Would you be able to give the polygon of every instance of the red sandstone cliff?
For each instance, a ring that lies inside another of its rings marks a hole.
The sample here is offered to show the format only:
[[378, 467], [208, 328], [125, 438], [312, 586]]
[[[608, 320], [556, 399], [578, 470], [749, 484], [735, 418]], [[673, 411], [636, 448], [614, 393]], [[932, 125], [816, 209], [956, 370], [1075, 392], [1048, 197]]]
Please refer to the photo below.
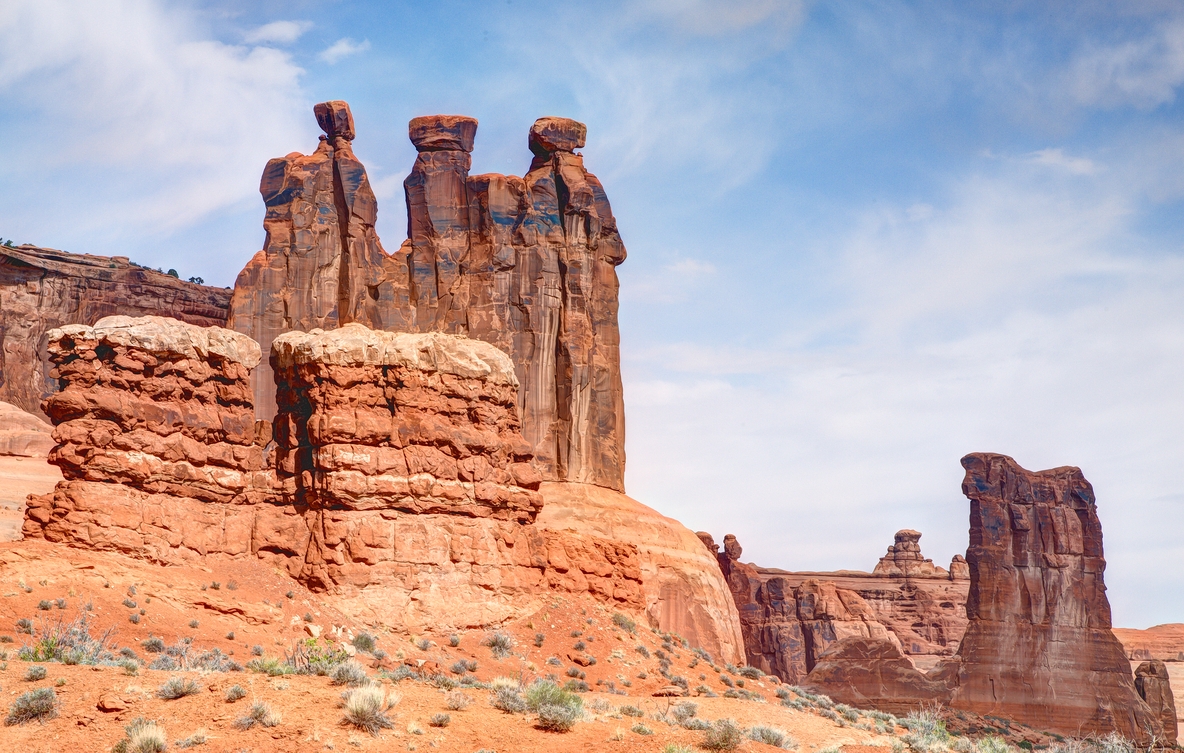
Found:
[[41, 400], [54, 390], [47, 353], [46, 332], [66, 324], [92, 324], [106, 316], [119, 314], [132, 316], [165, 315], [201, 326], [221, 325], [226, 322], [230, 291], [191, 283], [130, 263], [126, 257], [107, 257], [75, 254], [26, 245], [15, 247], [0, 246], [0, 399], [39, 415]]
[[[348, 150], [354, 129], [344, 102], [317, 105], [318, 119], [327, 134], [313, 156], [294, 154], [269, 162], [260, 185], [267, 208], [265, 248], [250, 261], [237, 280], [228, 326], [255, 338], [266, 351], [281, 331], [336, 327], [353, 320], [384, 331], [456, 333], [491, 343], [510, 355], [521, 387], [517, 397], [523, 435], [532, 447], [533, 463], [546, 480], [590, 483], [624, 491], [624, 412], [620, 374], [616, 267], [626, 255], [603, 187], [574, 151], [584, 145], [585, 126], [569, 119], [542, 118], [531, 127], [528, 144], [535, 156], [527, 176], [468, 175], [477, 120], [460, 116], [429, 116], [411, 120], [409, 134], [419, 153], [406, 183], [409, 238], [396, 253], [386, 255], [373, 230], [377, 207], [362, 167]], [[269, 366], [263, 366], [252, 377], [259, 417], [269, 419], [276, 413]]]
[[814, 668], [820, 655], [837, 642], [851, 636], [889, 641], [915, 664], [928, 667], [955, 652], [966, 626], [965, 601], [969, 583], [968, 576], [959, 574], [960, 556], [952, 565], [954, 575], [920, 556], [919, 533], [907, 530], [896, 533], [896, 541], [877, 565], [874, 573], [855, 571], [825, 572], [792, 572], [740, 563], [742, 550], [734, 535], [726, 535], [722, 553], [708, 533], [697, 534], [719, 561], [739, 613], [748, 663], [787, 682], [799, 682]]

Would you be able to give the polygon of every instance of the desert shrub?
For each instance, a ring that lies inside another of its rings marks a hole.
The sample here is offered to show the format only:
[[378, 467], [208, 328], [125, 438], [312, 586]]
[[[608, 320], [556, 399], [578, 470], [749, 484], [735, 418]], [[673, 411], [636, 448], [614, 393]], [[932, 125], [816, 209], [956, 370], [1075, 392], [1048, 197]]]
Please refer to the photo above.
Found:
[[449, 714], [440, 712], [432, 715], [429, 720], [430, 726], [440, 728], [446, 727], [450, 724], [451, 718]]
[[366, 653], [372, 653], [378, 645], [374, 636], [366, 632], [360, 632], [355, 636], [351, 642], [355, 648]]
[[500, 686], [495, 685], [491, 697], [490, 702], [493, 707], [507, 713], [522, 713], [526, 711], [527, 707], [526, 702], [516, 687]]
[[750, 666], [740, 667], [737, 674], [748, 679], [758, 680], [764, 677], [764, 673], [758, 668]]
[[111, 627], [97, 636], [91, 634], [92, 627], [90, 614], [83, 613], [69, 622], [60, 616], [55, 620], [44, 620], [36, 635], [36, 642], [21, 649], [21, 658], [32, 661], [57, 662], [92, 665], [102, 663], [115, 664], [115, 656], [110, 646], [116, 628]]
[[260, 645], [254, 645], [251, 649], [251, 654], [254, 656], [260, 657], [264, 655], [264, 648]]
[[160, 686], [156, 694], [159, 698], [170, 700], [178, 699], [186, 696], [198, 694], [200, 692], [200, 688], [196, 682], [189, 678], [177, 677], [173, 677]]
[[162, 653], [165, 649], [165, 645], [162, 639], [158, 637], [151, 637], [141, 642], [142, 649], [149, 653]]
[[246, 690], [239, 685], [235, 684], [226, 690], [225, 697], [226, 702], [235, 702], [247, 696]]
[[393, 727], [393, 723], [386, 713], [398, 702], [398, 697], [395, 693], [389, 698], [380, 686], [368, 686], [353, 690], [345, 697], [343, 721], [376, 737], [381, 730]]
[[195, 620], [191, 620], [188, 624], [191, 629], [196, 629], [200, 626], [198, 625], [200, 624], [198, 620], [194, 619]]
[[457, 661], [450, 667], [450, 671], [458, 675], [463, 675], [468, 672], [467, 662], [462, 659]]
[[538, 726], [544, 729], [555, 731], [569, 731], [583, 715], [583, 700], [566, 688], [561, 688], [555, 683], [549, 680], [537, 680], [525, 692], [526, 707], [538, 715]]
[[549, 704], [542, 704], [537, 710], [537, 726], [546, 730], [560, 732], [566, 732], [572, 729], [582, 716], [582, 708], [563, 705]]
[[630, 705], [623, 705], [617, 710], [623, 715], [629, 717], [644, 717], [644, 712], [636, 706]]
[[161, 753], [167, 749], [167, 736], [164, 729], [155, 722], [138, 716], [125, 729], [125, 738], [119, 741], [112, 749], [113, 753]]
[[67, 600], [63, 598], [60, 598], [55, 601], [55, 603], [58, 609], [63, 610], [67, 608]]
[[368, 680], [367, 674], [362, 666], [354, 661], [350, 661], [337, 665], [330, 673], [331, 683], [335, 685], [359, 686], [365, 684]]
[[131, 623], [136, 624], [140, 623], [141, 617], [139, 614], [131, 613], [128, 618]]
[[782, 730], [776, 728], [760, 725], [756, 725], [748, 730], [748, 737], [753, 740], [759, 742], [778, 748], [787, 749], [797, 748], [797, 743], [792, 737]]
[[58, 716], [58, 701], [55, 691], [51, 688], [39, 688], [20, 695], [9, 708], [5, 721], [6, 726], [22, 724], [33, 721], [43, 722]]
[[457, 647], [460, 643], [460, 639], [459, 635], [455, 634], [451, 634], [448, 639], [449, 645], [452, 647]]
[[735, 750], [742, 743], [744, 738], [742, 730], [731, 719], [720, 719], [706, 732], [702, 747], [709, 750]]
[[639, 644], [635, 647], [635, 651], [640, 654], [645, 658], [650, 658], [651, 655], [648, 649], [643, 645]]
[[637, 734], [645, 736], [653, 735], [654, 733], [652, 729], [646, 725], [640, 722], [636, 722], [631, 728], [631, 731]]
[[570, 666], [566, 671], [566, 676], [578, 679], [586, 675], [579, 668], [575, 666]]
[[545, 634], [540, 632], [534, 635], [534, 645], [539, 648], [543, 647], [545, 640]]
[[28, 668], [24, 676], [24, 680], [33, 682], [43, 680], [47, 677], [47, 671], [44, 666], [36, 665]]
[[247, 662], [246, 669], [273, 677], [288, 675], [296, 672], [295, 668], [286, 662], [283, 662], [275, 658], [268, 657]]
[[226, 634], [226, 639], [232, 641], [235, 639], [235, 634], [232, 630]]
[[207, 734], [202, 730], [198, 730], [186, 738], [176, 741], [175, 745], [179, 748], [188, 748], [206, 744], [208, 740]]
[[232, 579], [227, 582], [227, 588], [230, 590], [237, 590], [238, 586], [237, 582]]
[[735, 687], [735, 683], [733, 681], [728, 675], [721, 673], [719, 676], [720, 681], [726, 686], [730, 688]]
[[909, 732], [903, 736], [903, 741], [909, 745], [916, 753], [942, 753], [949, 749], [951, 738], [943, 722], [935, 710], [926, 710], [911, 712], [900, 722]]
[[23, 633], [31, 635], [34, 633], [34, 629], [32, 619], [24, 618], [16, 620], [15, 627], [17, 633]]
[[129, 676], [134, 676], [138, 675], [139, 669], [139, 663], [133, 659], [125, 659], [118, 664], [123, 668], [125, 674]]
[[636, 629], [636, 622], [629, 617], [621, 613], [617, 612], [612, 615], [612, 622], [618, 627], [631, 634], [635, 633]]
[[170, 671], [175, 670], [180, 668], [178, 663], [170, 656], [166, 654], [162, 654], [149, 664], [148, 669]]
[[47, 600], [41, 600], [38, 604], [37, 609], [44, 611], [49, 611], [53, 606], [51, 601]]
[[482, 641], [482, 645], [490, 648], [492, 655], [496, 658], [503, 658], [509, 655], [514, 645], [514, 639], [508, 634], [498, 631], [486, 636]]
[[692, 749], [688, 746], [678, 745], [673, 743], [669, 743], [665, 746], [664, 746], [661, 753], [693, 753]]
[[461, 690], [455, 690], [448, 693], [446, 697], [446, 704], [448, 709], [454, 711], [463, 710], [469, 706], [471, 702], [471, 698]]
[[137, 602], [129, 598], [125, 598], [122, 603], [126, 608], [131, 609], [136, 609], [138, 605], [137, 606]]
[[696, 718], [689, 719], [682, 725], [684, 729], [695, 731], [705, 731], [711, 729], [712, 727], [711, 723], [703, 719]]
[[1099, 753], [1133, 753], [1136, 749], [1132, 741], [1127, 739], [1117, 732], [1112, 732], [1105, 736], [1091, 741], [1093, 745]]
[[247, 715], [240, 718], [235, 722], [235, 726], [242, 730], [246, 730], [250, 729], [257, 724], [263, 727], [270, 728], [278, 725], [280, 720], [278, 716], [273, 713], [268, 705], [261, 701], [256, 701], [251, 707]]
[[573, 679], [566, 682], [563, 687], [566, 690], [572, 692], [590, 692], [590, 686], [585, 681]]
[[294, 650], [287, 658], [287, 664], [297, 672], [302, 674], [329, 675], [336, 667], [349, 660], [349, 655], [344, 649], [336, 647], [326, 639], [308, 638], [297, 644]]

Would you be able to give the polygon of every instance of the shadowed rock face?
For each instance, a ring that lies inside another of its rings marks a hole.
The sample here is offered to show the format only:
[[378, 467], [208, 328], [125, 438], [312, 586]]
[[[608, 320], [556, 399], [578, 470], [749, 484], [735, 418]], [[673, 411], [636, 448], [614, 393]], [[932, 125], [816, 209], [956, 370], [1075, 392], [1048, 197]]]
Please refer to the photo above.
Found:
[[[353, 321], [381, 329], [382, 318], [378, 310], [377, 287], [381, 282], [385, 255], [374, 228], [378, 207], [364, 168], [351, 149], [355, 135], [352, 116], [346, 103], [335, 101], [319, 104], [313, 109], [324, 134], [312, 155], [294, 153], [268, 161], [259, 185], [266, 208], [264, 246], [248, 263], [236, 280], [227, 326], [256, 340], [267, 353], [276, 336], [292, 330], [331, 329]], [[252, 387], [258, 418], [271, 421], [276, 411], [275, 384], [267, 360], [252, 372]]]
[[743, 550], [733, 534], [724, 537], [724, 549], [721, 553], [709, 533], [697, 534], [718, 560], [736, 604], [742, 626], [748, 663], [787, 682], [799, 682], [815, 667], [821, 654], [845, 638], [879, 639], [892, 643], [897, 653], [908, 654], [916, 660], [932, 662], [954, 653], [966, 625], [964, 606], [968, 583], [920, 556], [919, 532], [902, 531], [874, 574], [856, 571], [796, 573], [739, 562]]
[[[307, 157], [296, 154], [269, 162], [260, 188], [268, 207], [266, 245], [238, 276], [229, 326], [258, 340], [265, 350], [282, 331], [337, 327], [352, 320], [383, 331], [454, 333], [489, 342], [510, 355], [521, 386], [517, 399], [524, 436], [532, 447], [535, 467], [547, 480], [591, 483], [623, 491], [624, 413], [619, 363], [616, 267], [626, 256], [604, 188], [574, 151], [585, 143], [585, 126], [564, 118], [542, 118], [533, 125], [527, 142], [534, 157], [526, 177], [469, 174], [477, 120], [463, 116], [437, 115], [412, 119], [408, 134], [419, 153], [405, 184], [409, 237], [395, 254], [386, 255], [373, 231], [376, 206], [362, 168], [348, 149], [353, 127], [343, 102], [318, 105], [318, 118], [327, 134], [317, 152]], [[269, 419], [276, 413], [268, 366], [256, 370], [254, 380], [259, 417]]]
[[1092, 487], [1076, 467], [1064, 467], [1038, 472], [1026, 471], [1008, 456], [975, 452], [961, 460], [966, 472], [962, 490], [971, 501], [970, 545], [966, 556], [972, 579], [967, 605], [969, 625], [958, 654], [961, 669], [949, 705], [977, 713], [997, 715], [1040, 728], [1076, 734], [1116, 730], [1128, 737], [1141, 739], [1162, 726], [1136, 692], [1128, 660], [1111, 630], [1111, 613], [1105, 591], [1102, 531]]
[[1160, 742], [1172, 745], [1177, 741], [1177, 712], [1167, 667], [1161, 659], [1142, 662], [1135, 670], [1135, 684], [1138, 694], [1148, 705], [1163, 726], [1163, 733]]
[[189, 283], [159, 272], [134, 265], [127, 258], [83, 255], [26, 245], [0, 248], [0, 399], [39, 416], [41, 400], [54, 391], [56, 383], [49, 375], [51, 367], [47, 351], [47, 332], [59, 326], [75, 324], [90, 325], [109, 315], [167, 315], [198, 326], [220, 326], [226, 322], [230, 290]]
[[[1111, 630], [1110, 608], [1105, 594], [1102, 532], [1092, 487], [1078, 468], [1064, 467], [1038, 472], [1025, 471], [1011, 457], [976, 452], [961, 459], [966, 472], [962, 490], [971, 501], [970, 544], [966, 558], [971, 576], [967, 605], [968, 625], [957, 654], [926, 675], [903, 668], [887, 648], [836, 650], [835, 661], [820, 662], [803, 683], [848, 703], [875, 702], [888, 709], [938, 702], [957, 710], [1011, 720], [1037, 729], [1077, 736], [1118, 732], [1142, 744], [1176, 738], [1174, 708], [1169, 711], [1165, 669], [1145, 668], [1141, 698], [1124, 651]], [[852, 656], [867, 663], [853, 671]]]

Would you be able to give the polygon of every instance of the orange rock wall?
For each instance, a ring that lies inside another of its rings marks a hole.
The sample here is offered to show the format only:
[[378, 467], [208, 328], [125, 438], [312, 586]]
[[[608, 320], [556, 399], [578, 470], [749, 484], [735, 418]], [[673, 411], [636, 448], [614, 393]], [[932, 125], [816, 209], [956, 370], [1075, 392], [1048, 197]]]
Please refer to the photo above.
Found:
[[192, 283], [130, 263], [126, 257], [109, 257], [75, 254], [27, 245], [14, 247], [0, 246], [0, 379], [0, 399], [31, 413], [39, 413], [41, 401], [57, 387], [49, 372], [51, 365], [46, 349], [48, 331], [64, 325], [79, 324], [90, 325], [109, 315], [143, 316], [164, 314], [200, 326], [224, 325], [231, 291]]

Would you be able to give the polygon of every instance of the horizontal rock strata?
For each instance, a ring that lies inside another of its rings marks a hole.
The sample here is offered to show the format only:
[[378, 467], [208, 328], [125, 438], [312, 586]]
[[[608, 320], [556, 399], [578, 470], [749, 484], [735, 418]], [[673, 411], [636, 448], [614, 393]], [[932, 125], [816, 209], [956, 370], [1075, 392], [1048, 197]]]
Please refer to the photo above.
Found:
[[955, 652], [966, 626], [965, 601], [969, 581], [958, 576], [958, 559], [951, 565], [952, 574], [920, 556], [917, 531], [901, 531], [874, 573], [855, 571], [823, 572], [792, 572], [740, 563], [742, 547], [732, 534], [725, 536], [723, 552], [708, 533], [699, 533], [701, 540], [716, 557], [740, 614], [748, 663], [787, 682], [799, 682], [814, 668], [822, 652], [845, 638], [881, 639], [890, 643], [917, 665], [930, 666]]
[[262, 448], [257, 442], [248, 376], [261, 357], [257, 344], [242, 335], [219, 328], [203, 328], [166, 318], [111, 316], [91, 326], [71, 325], [50, 331], [48, 349], [61, 390], [47, 398], [42, 407], [56, 425], [53, 435], [58, 444], [48, 456], [65, 477], [52, 494], [29, 500], [24, 535], [148, 555], [158, 561], [216, 552], [245, 553], [254, 528], [252, 507], [274, 496], [274, 474], [267, 469]]
[[41, 401], [57, 387], [49, 372], [52, 367], [46, 349], [49, 330], [71, 324], [90, 325], [109, 315], [139, 316], [164, 314], [202, 327], [225, 325], [231, 290], [192, 283], [130, 263], [127, 258], [75, 254], [23, 244], [16, 247], [0, 246], [0, 373], [0, 399], [27, 411], [39, 414]]
[[538, 472], [531, 466], [531, 447], [522, 439], [516, 406], [518, 381], [508, 356], [485, 342], [439, 333], [412, 334], [374, 331], [357, 323], [334, 330], [284, 334], [273, 342], [271, 363], [280, 385], [275, 429], [278, 473], [286, 498], [305, 513], [312, 539], [299, 576], [315, 587], [335, 590], [350, 608], [424, 627], [438, 620], [457, 627], [489, 624], [523, 612], [548, 591], [586, 592], [631, 610], [641, 607], [641, 575], [637, 547], [603, 537], [556, 535], [532, 525], [543, 505]]

